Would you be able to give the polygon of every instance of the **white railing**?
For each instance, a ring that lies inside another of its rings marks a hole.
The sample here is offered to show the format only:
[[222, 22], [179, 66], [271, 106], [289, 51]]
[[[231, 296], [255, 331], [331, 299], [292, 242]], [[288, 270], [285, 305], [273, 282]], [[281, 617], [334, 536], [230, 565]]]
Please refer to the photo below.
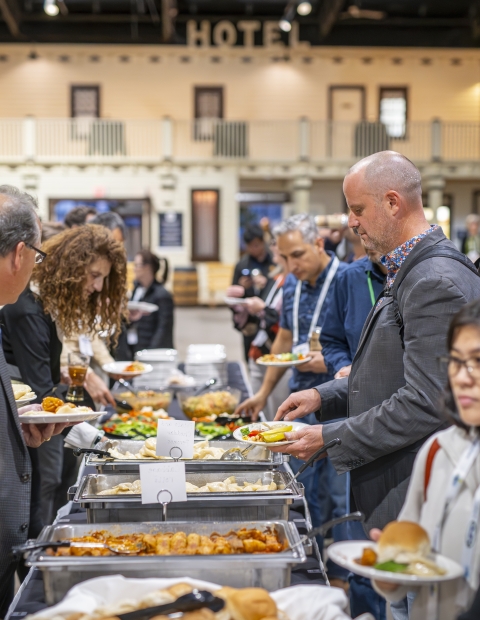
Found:
[[0, 163], [37, 162], [43, 164], [75, 163], [82, 164], [101, 164], [142, 163], [154, 165], [166, 160], [181, 163], [233, 162], [257, 164], [268, 163], [293, 164], [300, 162], [350, 164], [364, 156], [385, 149], [397, 150], [417, 163], [436, 161], [457, 162], [480, 161], [480, 123], [441, 121], [406, 123], [402, 137], [390, 137], [387, 127], [379, 123], [349, 123], [322, 121], [312, 121], [308, 119], [252, 121], [204, 119], [199, 121], [165, 119], [143, 120], [70, 119], [37, 119], [29, 117], [24, 119], [0, 119]]

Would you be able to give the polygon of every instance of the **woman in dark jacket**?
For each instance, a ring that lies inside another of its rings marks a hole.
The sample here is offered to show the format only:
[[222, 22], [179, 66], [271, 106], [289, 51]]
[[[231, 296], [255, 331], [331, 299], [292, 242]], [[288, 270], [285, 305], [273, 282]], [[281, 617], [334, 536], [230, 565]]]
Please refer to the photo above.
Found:
[[[138, 310], [130, 311], [129, 317], [130, 323], [122, 333], [116, 355], [117, 359], [133, 360], [136, 352], [144, 349], [173, 348], [173, 315], [174, 305], [172, 295], [165, 289], [164, 285], [168, 276], [168, 261], [164, 258], [160, 259], [154, 254], [146, 249], [136, 254], [134, 261], [135, 285], [131, 300], [151, 303], [158, 306], [158, 310], [150, 314], [145, 314]], [[156, 277], [160, 269], [161, 263], [163, 263], [162, 273], [158, 281]]]

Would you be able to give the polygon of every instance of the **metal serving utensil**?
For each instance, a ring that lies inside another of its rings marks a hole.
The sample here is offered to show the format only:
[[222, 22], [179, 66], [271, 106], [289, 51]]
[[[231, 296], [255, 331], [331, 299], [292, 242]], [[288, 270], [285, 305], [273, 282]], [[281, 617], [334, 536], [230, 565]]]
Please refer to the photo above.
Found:
[[217, 383], [217, 379], [216, 378], [212, 378], [207, 381], [206, 381], [204, 385], [197, 390], [195, 391], [194, 396], [197, 396]]
[[324, 536], [332, 527], [351, 521], [357, 521], [364, 522], [365, 518], [364, 513], [358, 511], [356, 512], [350, 513], [326, 522], [320, 526], [312, 529], [305, 535], [301, 537], [299, 541], [295, 542], [283, 551], [289, 551], [301, 545], [318, 535]]
[[225, 604], [224, 600], [205, 590], [194, 589], [191, 593], [181, 596], [177, 600], [167, 604], [151, 607], [117, 615], [120, 620], [148, 620], [153, 617], [159, 615], [163, 616], [177, 612], [187, 612], [207, 608], [216, 613], [224, 608]]
[[243, 461], [248, 460], [244, 457], [252, 450], [259, 445], [263, 445], [259, 443], [257, 444], [249, 444], [246, 448], [234, 447], [227, 450], [220, 458], [220, 460], [225, 461]]
[[57, 541], [27, 542], [26, 544], [12, 547], [12, 554], [16, 557], [20, 557], [27, 552], [39, 549], [66, 547], [73, 548], [94, 548], [107, 549], [112, 552], [119, 555], [135, 555], [146, 549], [146, 544], [142, 541], [133, 544], [135, 548], [129, 549], [125, 549], [122, 542], [119, 542], [118, 545], [98, 542], [80, 542], [65, 540], [63, 541]]
[[138, 391], [134, 388], [130, 382], [120, 377], [117, 382], [122, 385], [130, 392], [135, 396], [138, 397]]

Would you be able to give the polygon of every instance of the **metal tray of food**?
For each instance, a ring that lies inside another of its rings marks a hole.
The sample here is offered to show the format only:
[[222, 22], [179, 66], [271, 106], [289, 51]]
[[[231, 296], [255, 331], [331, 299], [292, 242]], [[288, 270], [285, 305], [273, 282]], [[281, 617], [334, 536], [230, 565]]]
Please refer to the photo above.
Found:
[[262, 531], [269, 527], [275, 530], [281, 543], [294, 547], [278, 553], [262, 553], [222, 555], [96, 556], [74, 556], [52, 557], [43, 550], [31, 551], [27, 557], [27, 565], [42, 570], [46, 602], [50, 605], [59, 602], [71, 587], [88, 579], [101, 576], [118, 574], [128, 577], [144, 578], [157, 577], [190, 577], [237, 588], [250, 587], [260, 587], [273, 591], [290, 585], [291, 571], [292, 566], [306, 561], [306, 555], [301, 543], [297, 528], [293, 523], [279, 520], [264, 521], [233, 521], [228, 523], [214, 522], [152, 522], [97, 525], [94, 529], [89, 524], [56, 524], [43, 528], [38, 541], [59, 541], [89, 535], [92, 531], [104, 530], [116, 536], [141, 532], [152, 534], [183, 532], [209, 536], [215, 532], [223, 536], [232, 530], [249, 529], [254, 528]]
[[[262, 469], [273, 469], [279, 467], [288, 460], [288, 456], [281, 453], [272, 452], [266, 447], [259, 445], [247, 454], [245, 461], [227, 461], [208, 459], [184, 459], [187, 471], [226, 471]], [[156, 460], [150, 458], [130, 459], [112, 459], [91, 453], [87, 456], [86, 465], [95, 467], [99, 473], [115, 472], [120, 473], [139, 472], [139, 464], [155, 462], [161, 463], [170, 461], [167, 459]], [[108, 439], [96, 444], [95, 449], [107, 451], [111, 448], [115, 448], [118, 452], [125, 453], [137, 454], [143, 446], [144, 441], [128, 440], [114, 440]], [[208, 446], [225, 450], [235, 447], [247, 447], [240, 442], [233, 440], [229, 441], [225, 440], [217, 441], [211, 440]]]
[[[288, 510], [293, 502], [303, 497], [303, 486], [293, 482], [289, 488], [284, 488], [291, 479], [291, 473], [275, 470], [259, 470], [257, 471], [237, 471], [233, 474], [238, 485], [242, 486], [244, 482], [255, 482], [260, 479], [262, 484], [275, 483], [279, 489], [274, 491], [264, 491], [198, 492], [188, 493], [188, 501], [171, 503], [167, 506], [166, 517], [167, 521], [224, 521], [280, 519], [288, 520]], [[99, 495], [99, 492], [111, 489], [120, 483], [131, 483], [140, 478], [137, 474], [93, 474], [84, 476], [72, 500], [86, 510], [88, 523], [134, 522], [162, 520], [162, 506], [158, 504], [142, 504], [140, 494]], [[210, 483], [222, 481], [231, 476], [233, 472], [187, 472], [186, 481], [199, 487]]]

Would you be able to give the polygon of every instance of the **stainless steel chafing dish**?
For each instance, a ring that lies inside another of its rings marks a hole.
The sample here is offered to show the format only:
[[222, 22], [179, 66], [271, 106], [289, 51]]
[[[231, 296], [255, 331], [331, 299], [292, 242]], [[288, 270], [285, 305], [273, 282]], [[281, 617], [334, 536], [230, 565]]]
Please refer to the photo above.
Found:
[[[192, 577], [238, 588], [245, 587], [262, 587], [271, 591], [290, 585], [291, 569], [293, 565], [307, 561], [304, 548], [300, 545], [281, 553], [202, 556], [140, 556], [54, 557], [46, 555], [42, 549], [31, 552], [27, 558], [27, 565], [36, 567], [42, 570], [46, 602], [51, 605], [59, 602], [70, 588], [79, 583], [98, 576], [118, 574], [128, 577]], [[174, 522], [160, 523], [153, 522], [97, 525], [94, 529], [106, 530], [116, 535], [138, 532], [152, 533], [183, 532], [210, 536], [214, 532], [225, 534], [233, 529], [250, 528], [264, 529], [268, 527], [275, 528], [281, 542], [293, 545], [301, 540], [294, 523], [283, 521], [234, 521], [227, 523]], [[92, 526], [85, 524], [66, 525], [56, 524], [43, 529], [37, 541], [56, 541], [88, 535], [92, 530]]]
[[[241, 462], [236, 461], [206, 460], [197, 459], [193, 460], [184, 459], [187, 471], [223, 471], [232, 472], [240, 469], [245, 470], [256, 470], [273, 469], [278, 467], [288, 460], [288, 456], [278, 453], [271, 452], [268, 448], [259, 445], [246, 455], [246, 460]], [[159, 462], [168, 462], [167, 459], [158, 460], [148, 459], [123, 460], [117, 459], [111, 460], [104, 456], [89, 454], [86, 461], [87, 465], [96, 467], [97, 471], [101, 473], [115, 472], [120, 473], [138, 472], [140, 463]], [[120, 452], [124, 453], [129, 452], [133, 454], [138, 453], [144, 443], [143, 441], [127, 440], [105, 440], [95, 445], [96, 449], [106, 451], [110, 448], [114, 447]], [[227, 450], [233, 447], [246, 447], [239, 441], [225, 441], [209, 441], [210, 446]]]
[[[302, 498], [303, 489], [294, 482], [289, 488], [285, 489], [286, 484], [291, 480], [291, 473], [276, 470], [234, 471], [237, 484], [242, 485], [244, 481], [253, 482], [260, 478], [265, 485], [273, 481], [282, 489], [274, 491], [188, 493], [188, 501], [169, 504], [167, 510], [167, 521], [225, 521], [279, 519], [288, 520], [288, 510], [293, 501]], [[142, 504], [140, 495], [117, 494], [104, 496], [97, 493], [125, 482], [133, 482], [138, 479], [139, 474], [101, 474], [84, 476], [72, 500], [86, 509], [89, 523], [133, 522], [162, 520], [162, 506], [158, 504]], [[187, 472], [186, 481], [201, 487], [208, 483], [220, 481], [230, 476], [233, 472], [201, 472]]]

